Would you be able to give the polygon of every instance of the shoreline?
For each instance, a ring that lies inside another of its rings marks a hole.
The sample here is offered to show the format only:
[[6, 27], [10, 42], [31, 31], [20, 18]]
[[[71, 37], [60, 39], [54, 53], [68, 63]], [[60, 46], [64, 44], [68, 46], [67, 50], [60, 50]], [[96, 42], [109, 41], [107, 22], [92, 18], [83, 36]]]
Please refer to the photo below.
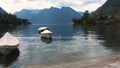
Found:
[[68, 63], [60, 64], [45, 66], [39, 65], [33, 65], [25, 67], [26, 68], [120, 68], [120, 56], [119, 55], [108, 57], [94, 58], [86, 60], [72, 62]]

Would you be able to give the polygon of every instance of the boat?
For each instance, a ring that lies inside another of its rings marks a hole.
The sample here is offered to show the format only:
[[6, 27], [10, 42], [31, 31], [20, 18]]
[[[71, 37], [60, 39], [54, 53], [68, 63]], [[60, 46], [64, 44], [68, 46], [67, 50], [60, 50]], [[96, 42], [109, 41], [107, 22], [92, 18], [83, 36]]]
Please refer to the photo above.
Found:
[[4, 55], [7, 55], [14, 51], [19, 45], [19, 40], [13, 36], [8, 32], [6, 32], [2, 38], [0, 40], [0, 53]]
[[40, 27], [38, 30], [41, 36], [41, 38], [48, 38], [46, 39], [52, 38], [52, 33], [48, 27]]
[[41, 27], [38, 29], [39, 33], [43, 32], [45, 30], [49, 30], [49, 28], [47, 27]]
[[46, 38], [50, 39], [52, 36], [52, 32], [49, 30], [45, 30], [40, 33], [42, 38]]

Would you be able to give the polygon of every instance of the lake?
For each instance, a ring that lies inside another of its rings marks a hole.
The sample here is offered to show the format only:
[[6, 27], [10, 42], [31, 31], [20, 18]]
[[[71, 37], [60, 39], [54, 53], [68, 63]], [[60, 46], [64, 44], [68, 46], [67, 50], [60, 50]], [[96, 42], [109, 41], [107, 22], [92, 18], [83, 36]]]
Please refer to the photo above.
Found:
[[[33, 65], [46, 65], [44, 66], [51, 65], [60, 64], [73, 62], [77, 61], [81, 61], [93, 58], [105, 57], [108, 56], [119, 55], [120, 53], [120, 26], [102, 26], [104, 25], [98, 26], [89, 26], [71, 25], [47, 25], [33, 24], [29, 26], [20, 26], [16, 28], [12, 28], [6, 29], [9, 27], [4, 27], [0, 28], [0, 37], [7, 31], [8, 31], [13, 35], [17, 37], [20, 41], [20, 44], [18, 48], [15, 52], [10, 55], [6, 56], [1, 56], [0, 54], [0, 67], [17, 68], [26, 68], [26, 66]], [[39, 34], [38, 33], [38, 28], [42, 26], [48, 26], [53, 33], [53, 35], [52, 40], [46, 39], [41, 39]]]

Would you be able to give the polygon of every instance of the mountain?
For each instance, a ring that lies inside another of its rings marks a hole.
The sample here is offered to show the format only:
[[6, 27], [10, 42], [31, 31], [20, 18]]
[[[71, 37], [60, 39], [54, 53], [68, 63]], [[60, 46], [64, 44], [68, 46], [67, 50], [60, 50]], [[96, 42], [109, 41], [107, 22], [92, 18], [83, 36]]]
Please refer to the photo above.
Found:
[[0, 13], [4, 14], [7, 13], [5, 10], [0, 7]]
[[78, 17], [79, 18], [82, 16], [80, 14], [71, 8], [69, 7], [63, 7], [59, 9], [59, 8], [52, 7], [48, 9], [38, 10], [29, 10], [25, 9], [20, 11], [21, 12], [17, 12], [14, 14], [18, 16], [16, 17], [23, 18], [30, 19], [28, 20], [34, 24], [70, 24], [72, 21], [72, 19]]
[[82, 16], [84, 12], [78, 11], [78, 13]]
[[30, 19], [31, 17], [39, 13], [41, 11], [39, 10], [30, 10], [24, 9], [19, 12], [17, 12], [14, 14], [18, 16], [16, 17], [23, 18]]
[[96, 15], [104, 15], [108, 16], [109, 15], [114, 15], [118, 13], [120, 13], [120, 0], [107, 0], [102, 6], [98, 8], [95, 12]]
[[75, 24], [79, 24], [86, 25], [90, 24], [95, 25], [99, 24], [110, 25], [116, 25], [120, 24], [120, 0], [107, 0], [104, 4], [95, 11], [91, 13], [86, 12], [82, 14], [84, 15], [79, 19], [80, 18], [75, 18], [72, 20], [74, 23]]
[[[26, 19], [22, 19], [18, 18], [14, 15], [6, 12], [5, 10], [0, 7], [0, 26], [3, 30], [4, 28], [3, 27], [14, 27], [12, 26], [16, 27], [22, 25], [27, 25], [32, 24]], [[9, 29], [10, 28], [8, 28], [8, 29]]]

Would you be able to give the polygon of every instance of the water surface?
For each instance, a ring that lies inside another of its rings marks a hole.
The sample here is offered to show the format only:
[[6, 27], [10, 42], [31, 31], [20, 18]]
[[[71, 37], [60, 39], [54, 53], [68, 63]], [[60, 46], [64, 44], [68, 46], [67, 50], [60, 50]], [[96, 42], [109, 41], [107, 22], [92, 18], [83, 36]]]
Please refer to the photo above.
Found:
[[[39, 25], [41, 24], [33, 25], [35, 24], [28, 26], [24, 26], [16, 27], [19, 29], [3, 29], [5, 30], [0, 29], [0, 36], [1, 36], [7, 31], [8, 31], [15, 36], [20, 40], [20, 45], [18, 48], [20, 53], [19, 54], [13, 62], [10, 64], [5, 67], [14, 68], [18, 68], [25, 67], [31, 65], [52, 65], [56, 64], [67, 63], [71, 62], [84, 60], [94, 58], [108, 56], [119, 55], [120, 49], [119, 40], [120, 42], [120, 26], [89, 26], [71, 25]], [[45, 39], [41, 39], [39, 34], [38, 33], [38, 28], [42, 26], [48, 26], [53, 33], [53, 37], [52, 40]], [[4, 66], [3, 64], [1, 61], [1, 67]], [[3, 63], [6, 64], [8, 63]], [[0, 60], [2, 60], [1, 58]]]

